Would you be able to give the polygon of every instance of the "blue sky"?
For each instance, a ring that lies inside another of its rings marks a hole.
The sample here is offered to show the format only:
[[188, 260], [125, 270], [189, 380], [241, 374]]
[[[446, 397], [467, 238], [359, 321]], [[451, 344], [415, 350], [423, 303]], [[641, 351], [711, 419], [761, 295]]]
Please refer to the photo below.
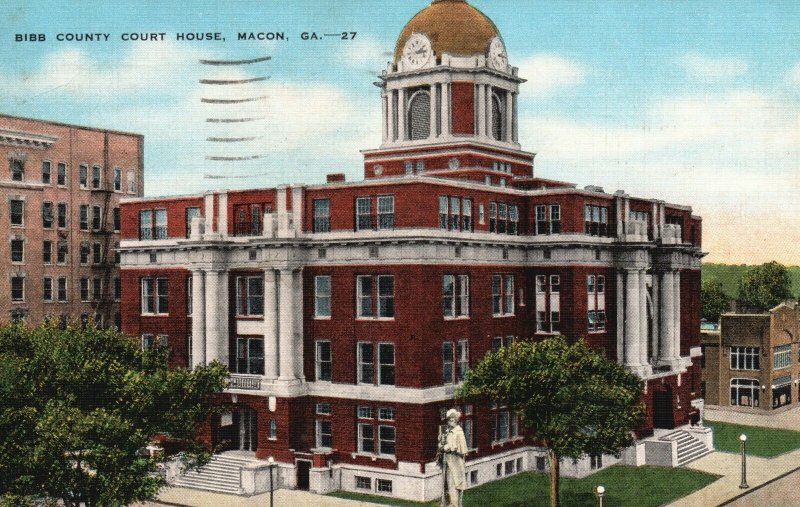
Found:
[[[138, 132], [145, 135], [145, 192], [150, 195], [196, 192], [212, 188], [241, 188], [291, 182], [319, 183], [328, 172], [344, 171], [350, 180], [362, 178], [360, 149], [377, 147], [379, 140], [379, 90], [371, 84], [390, 57], [399, 29], [428, 1], [279, 1], [87, 2], [6, 0], [0, 26], [0, 112]], [[582, 1], [472, 0], [499, 27], [509, 51], [509, 59], [528, 80], [520, 94], [521, 139], [524, 148], [537, 153], [537, 175], [560, 179], [691, 205], [704, 219], [704, 248], [710, 252], [706, 260], [753, 263], [772, 259], [800, 265], [800, 249], [786, 246], [800, 243], [800, 218], [793, 208], [800, 185], [800, 8], [796, 2]], [[200, 66], [200, 58], [249, 58], [270, 55], [273, 60], [239, 69]], [[204, 118], [225, 113], [259, 115], [265, 119], [243, 127], [209, 125]], [[266, 101], [244, 107], [200, 103], [201, 98], [231, 98], [231, 94], [267, 95]], [[270, 79], [241, 87], [235, 92], [200, 83], [200, 79], [265, 77]], [[289, 40], [272, 42], [236, 41], [238, 31], [284, 31]], [[57, 33], [110, 33], [109, 42], [57, 42]], [[354, 40], [301, 41], [300, 32], [358, 32]], [[177, 32], [222, 32], [225, 42], [177, 42]], [[211, 146], [206, 136], [258, 136], [238, 148]], [[163, 42], [120, 42], [122, 33], [167, 32]], [[263, 155], [249, 162], [210, 162], [206, 155]], [[47, 42], [14, 42], [16, 33], [45, 33]], [[232, 177], [211, 180], [203, 175]]]

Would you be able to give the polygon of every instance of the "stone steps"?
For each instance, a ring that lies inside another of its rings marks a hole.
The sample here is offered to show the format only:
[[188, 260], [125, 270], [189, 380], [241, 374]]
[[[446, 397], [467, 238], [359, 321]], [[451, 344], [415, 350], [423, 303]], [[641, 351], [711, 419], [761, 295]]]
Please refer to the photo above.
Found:
[[201, 467], [193, 469], [182, 475], [175, 480], [173, 485], [181, 487], [233, 494], [243, 494], [240, 482], [241, 468], [254, 460], [247, 457], [228, 454], [213, 455], [209, 462]]
[[663, 441], [676, 441], [677, 445], [678, 457], [676, 466], [680, 466], [713, 452], [705, 446], [702, 442], [693, 437], [687, 431], [679, 430], [659, 438]]

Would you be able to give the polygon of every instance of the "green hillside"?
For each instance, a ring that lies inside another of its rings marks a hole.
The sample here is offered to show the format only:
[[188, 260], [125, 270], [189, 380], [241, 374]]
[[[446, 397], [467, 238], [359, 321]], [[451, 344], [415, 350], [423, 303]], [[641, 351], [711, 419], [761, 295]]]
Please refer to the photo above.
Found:
[[[704, 263], [702, 266], [701, 275], [702, 281], [713, 280], [718, 280], [722, 282], [723, 289], [728, 296], [735, 298], [738, 296], [738, 284], [740, 279], [744, 274], [749, 266], [745, 265], [733, 265], [710, 263]], [[800, 266], [787, 266], [792, 285], [791, 292], [796, 295], [800, 293]]]

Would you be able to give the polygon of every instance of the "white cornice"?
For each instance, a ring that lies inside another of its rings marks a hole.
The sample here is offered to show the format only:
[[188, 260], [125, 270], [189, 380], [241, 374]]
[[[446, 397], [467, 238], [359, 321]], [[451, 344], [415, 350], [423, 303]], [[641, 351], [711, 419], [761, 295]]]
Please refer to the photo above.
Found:
[[29, 147], [41, 149], [48, 149], [52, 144], [58, 140], [58, 137], [49, 135], [32, 133], [28, 132], [5, 129], [0, 128], [0, 143], [13, 146], [21, 147]]

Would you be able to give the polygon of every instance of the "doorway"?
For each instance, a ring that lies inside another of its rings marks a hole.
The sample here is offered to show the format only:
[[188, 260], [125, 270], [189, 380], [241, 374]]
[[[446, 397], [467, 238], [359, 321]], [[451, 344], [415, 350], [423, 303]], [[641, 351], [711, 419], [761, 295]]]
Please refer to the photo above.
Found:
[[239, 428], [238, 443], [238, 450], [255, 452], [258, 445], [258, 441], [257, 420], [258, 422], [257, 412], [249, 407], [240, 407], [238, 414], [238, 424]]
[[672, 393], [670, 389], [665, 391], [657, 391], [653, 393], [653, 424], [654, 428], [670, 429], [674, 429], [674, 423], [672, 409]]
[[302, 490], [309, 490], [311, 461], [307, 460], [296, 460], [297, 482], [297, 489]]

